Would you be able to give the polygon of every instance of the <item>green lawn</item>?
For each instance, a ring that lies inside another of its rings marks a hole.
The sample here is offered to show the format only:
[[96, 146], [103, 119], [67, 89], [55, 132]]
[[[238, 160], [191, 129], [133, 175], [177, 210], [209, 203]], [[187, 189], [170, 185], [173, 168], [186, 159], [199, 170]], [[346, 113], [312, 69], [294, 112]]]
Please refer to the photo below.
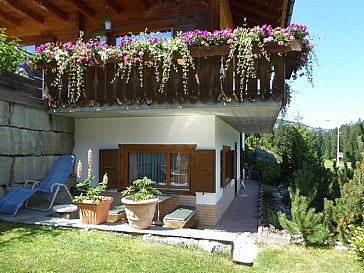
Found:
[[[326, 160], [325, 158], [324, 162], [324, 166], [327, 168], [332, 168], [333, 166], [333, 160]], [[341, 160], [340, 159], [339, 166], [340, 168], [344, 168], [344, 162]], [[348, 162], [348, 167], [351, 168], [351, 162]]]
[[306, 248], [295, 246], [291, 246], [284, 248], [271, 248], [265, 247], [260, 253], [254, 265], [250, 267], [234, 264], [229, 257], [209, 254], [199, 250], [142, 241], [141, 239], [123, 237], [118, 234], [92, 231], [68, 230], [44, 227], [24, 225], [0, 222], [0, 273], [12, 272], [139, 272], [247, 272], [331, 272], [362, 272], [363, 270], [355, 260], [355, 256], [345, 252], [323, 249]]

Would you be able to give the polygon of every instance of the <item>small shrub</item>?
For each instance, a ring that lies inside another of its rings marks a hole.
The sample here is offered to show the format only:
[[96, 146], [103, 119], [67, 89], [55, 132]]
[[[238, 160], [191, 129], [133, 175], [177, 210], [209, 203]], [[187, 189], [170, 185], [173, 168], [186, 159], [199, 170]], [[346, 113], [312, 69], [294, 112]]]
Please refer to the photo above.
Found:
[[351, 226], [351, 231], [352, 229], [351, 236], [351, 240], [349, 241], [351, 246], [354, 250], [357, 255], [358, 255], [360, 261], [363, 262], [364, 262], [364, 226], [359, 226], [355, 227]]
[[0, 28], [0, 71], [13, 72], [15, 72], [19, 66], [22, 61], [25, 61], [26, 57], [25, 53], [17, 48], [19, 45], [20, 40], [18, 38], [14, 37], [9, 37], [9, 36], [5, 34], [6, 29], [4, 28]]
[[278, 211], [273, 209], [268, 209], [267, 214], [267, 220], [268, 224], [274, 227], [275, 228], [279, 228], [280, 230], [281, 226], [278, 217]]
[[273, 193], [275, 189], [274, 188], [272, 185], [262, 184], [263, 198], [267, 200], [270, 200], [272, 197]]
[[283, 228], [292, 234], [302, 236], [306, 244], [311, 245], [324, 244], [326, 239], [331, 235], [326, 225], [324, 225], [324, 215], [322, 212], [316, 213], [314, 208], [310, 207], [311, 199], [310, 197], [300, 195], [300, 192], [297, 188], [295, 192], [289, 187], [290, 196], [292, 201], [292, 206], [291, 210], [292, 216], [292, 220], [288, 220], [285, 213], [278, 212], [279, 221]]
[[276, 162], [275, 162], [258, 161], [256, 165], [258, 179], [263, 183], [271, 185], [279, 185], [281, 181], [281, 171], [280, 164]]

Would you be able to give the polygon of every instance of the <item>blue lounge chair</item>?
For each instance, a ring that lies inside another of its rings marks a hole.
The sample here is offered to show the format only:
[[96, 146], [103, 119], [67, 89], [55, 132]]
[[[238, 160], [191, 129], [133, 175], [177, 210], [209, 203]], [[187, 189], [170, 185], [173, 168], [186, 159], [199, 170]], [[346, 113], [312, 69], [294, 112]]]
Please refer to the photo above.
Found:
[[[59, 156], [53, 165], [51, 171], [45, 178], [42, 182], [31, 180], [28, 181], [22, 186], [17, 187], [12, 190], [0, 200], [0, 214], [10, 216], [14, 216], [25, 201], [25, 207], [27, 208], [45, 211], [49, 210], [52, 207], [57, 195], [59, 191], [63, 188], [65, 189], [69, 197], [73, 200], [71, 195], [65, 184], [65, 182], [69, 176], [72, 169], [73, 169], [75, 158], [73, 155], [63, 155]], [[49, 207], [45, 209], [33, 207], [28, 207], [28, 202], [30, 198], [34, 193], [46, 195], [50, 203]], [[52, 195], [52, 199], [48, 198]]]

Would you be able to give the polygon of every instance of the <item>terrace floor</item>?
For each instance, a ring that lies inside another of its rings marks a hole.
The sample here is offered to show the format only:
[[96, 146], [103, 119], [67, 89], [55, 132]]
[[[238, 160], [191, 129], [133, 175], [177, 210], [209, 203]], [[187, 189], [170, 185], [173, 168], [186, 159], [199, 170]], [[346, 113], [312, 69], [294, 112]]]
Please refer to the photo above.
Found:
[[235, 249], [241, 248], [244, 256], [251, 252], [251, 248], [254, 248], [254, 238], [257, 231], [257, 208], [259, 192], [259, 182], [251, 180], [245, 181], [246, 189], [241, 189], [225, 213], [216, 226], [202, 229], [188, 229], [190, 228], [176, 229], [166, 228], [152, 225], [150, 228], [143, 230], [137, 230], [130, 227], [125, 223], [111, 223], [96, 225], [82, 224], [79, 219], [69, 219], [52, 217], [51, 212], [36, 211], [23, 208], [19, 209], [17, 215], [13, 217], [0, 216], [0, 220], [37, 225], [44, 225], [58, 227], [86, 229], [94, 229], [106, 231], [118, 232], [132, 234], [149, 234], [159, 236], [163, 236], [215, 241], [233, 245]]

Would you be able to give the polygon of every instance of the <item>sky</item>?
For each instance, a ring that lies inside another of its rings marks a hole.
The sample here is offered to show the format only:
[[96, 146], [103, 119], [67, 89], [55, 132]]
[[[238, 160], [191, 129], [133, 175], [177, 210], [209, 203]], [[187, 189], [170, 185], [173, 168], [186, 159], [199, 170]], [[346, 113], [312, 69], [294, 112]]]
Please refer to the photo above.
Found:
[[302, 122], [313, 127], [334, 128], [344, 124], [364, 120], [364, 20], [364, 0], [345, 1], [333, 0], [296, 0], [294, 7], [291, 23], [300, 23], [308, 26], [315, 45], [319, 66], [315, 65], [313, 73], [314, 81], [313, 88], [305, 76], [290, 83], [291, 87], [294, 91], [286, 119], [293, 120], [298, 116], [303, 118]]

